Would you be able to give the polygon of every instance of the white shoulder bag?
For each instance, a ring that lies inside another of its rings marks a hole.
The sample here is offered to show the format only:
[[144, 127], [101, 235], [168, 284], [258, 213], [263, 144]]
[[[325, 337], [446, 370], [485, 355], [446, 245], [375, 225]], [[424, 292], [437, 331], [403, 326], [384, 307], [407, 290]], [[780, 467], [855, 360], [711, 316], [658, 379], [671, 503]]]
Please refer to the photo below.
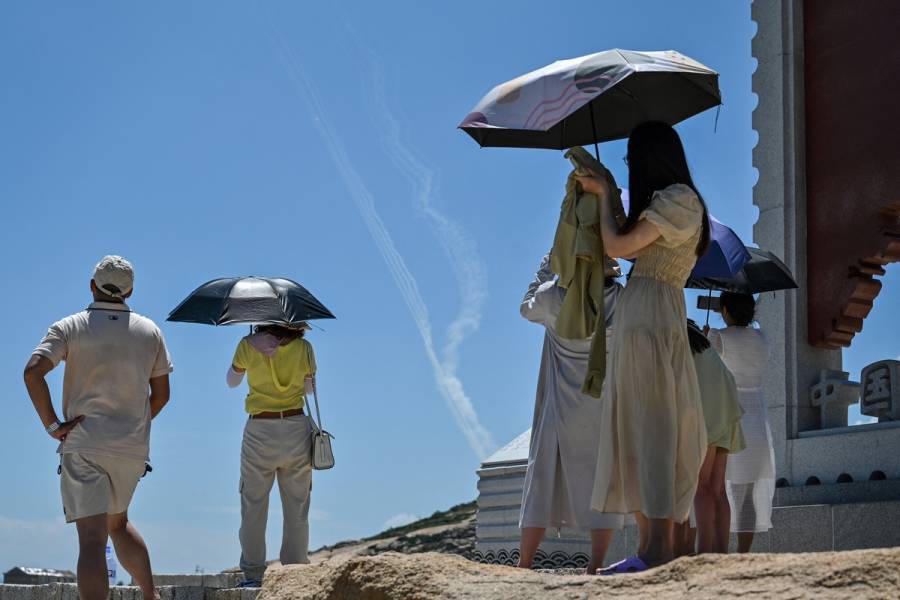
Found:
[[335, 464], [331, 441], [334, 437], [330, 433], [323, 429], [318, 400], [316, 387], [311, 378], [305, 379], [305, 389], [307, 399], [311, 394], [315, 402], [316, 415], [315, 420], [310, 414], [310, 421], [312, 429], [312, 465], [314, 470], [325, 470], [333, 468]]
[[310, 420], [312, 428], [312, 465], [315, 470], [324, 470], [331, 469], [335, 463], [331, 441], [333, 437], [330, 433], [323, 429], [316, 390], [314, 385], [307, 379], [307, 397], [309, 396], [310, 388], [313, 396], [316, 410], [316, 418], [314, 419], [310, 415]]

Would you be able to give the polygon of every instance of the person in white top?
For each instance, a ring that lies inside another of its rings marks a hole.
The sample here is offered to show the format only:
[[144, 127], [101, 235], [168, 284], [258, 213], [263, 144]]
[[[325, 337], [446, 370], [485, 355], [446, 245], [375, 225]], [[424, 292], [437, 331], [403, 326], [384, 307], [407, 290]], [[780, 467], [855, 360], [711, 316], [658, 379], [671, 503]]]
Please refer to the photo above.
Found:
[[[97, 264], [90, 286], [95, 301], [85, 310], [54, 323], [31, 357], [23, 374], [28, 393], [47, 433], [59, 442], [62, 501], [66, 521], [76, 523], [79, 541], [77, 580], [81, 600], [106, 600], [109, 590], [105, 553], [108, 537], [112, 538], [117, 557], [141, 589], [145, 599], [160, 598], [153, 581], [148, 549], [139, 533], [129, 520], [127, 510], [149, 455], [150, 422], [168, 402], [171, 362], [160, 330], [151, 320], [132, 312], [125, 301], [133, 291], [133, 270], [129, 262], [119, 256], [107, 256]], [[62, 394], [64, 422], [59, 421], [45, 376], [62, 361], [66, 362]]]
[[751, 326], [755, 312], [755, 300], [750, 294], [723, 293], [720, 298], [722, 317], [728, 327], [720, 330], [711, 329], [708, 336], [711, 343], [733, 374], [738, 391], [738, 399], [744, 412], [741, 423], [746, 445], [746, 450], [728, 456], [726, 475], [726, 489], [731, 507], [731, 531], [737, 533], [739, 553], [749, 552], [755, 533], [771, 530], [771, 518], [775, 484], [775, 468], [773, 442], [767, 415], [767, 403], [762, 391], [762, 378], [767, 368], [769, 345], [762, 331]]

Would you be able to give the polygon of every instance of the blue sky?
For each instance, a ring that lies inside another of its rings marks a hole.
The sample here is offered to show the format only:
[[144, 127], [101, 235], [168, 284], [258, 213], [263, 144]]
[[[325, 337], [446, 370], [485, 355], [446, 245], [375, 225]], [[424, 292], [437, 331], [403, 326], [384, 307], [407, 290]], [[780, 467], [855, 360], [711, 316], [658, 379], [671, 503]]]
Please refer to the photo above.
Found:
[[[131, 512], [160, 572], [217, 570], [238, 564], [238, 467], [243, 391], [226, 388], [223, 375], [243, 330], [164, 323], [167, 312], [197, 285], [220, 275], [285, 275], [306, 284], [339, 318], [309, 336], [317, 349], [322, 406], [327, 426], [336, 436], [337, 468], [314, 477], [311, 546], [377, 533], [387, 521], [394, 523], [474, 498], [479, 455], [505, 443], [530, 426], [542, 331], [518, 317], [518, 302], [540, 258], [551, 243], [568, 164], [557, 151], [482, 149], [454, 127], [491, 86], [550, 62], [613, 47], [641, 50], [676, 49], [719, 71], [724, 104], [715, 132], [713, 110], [679, 126], [698, 185], [716, 215], [749, 241], [757, 212], [751, 203], [753, 146], [750, 42], [753, 32], [748, 2], [568, 2], [563, 14], [543, 3], [427, 2], [267, 3], [170, 1], [143, 5], [103, 2], [46, 5], [7, 2], [0, 10], [0, 70], [5, 76], [0, 101], [0, 189], [6, 226], [0, 242], [8, 291], [0, 300], [7, 340], [0, 348], [0, 385], [7, 390], [0, 462], [5, 483], [0, 500], [0, 565], [75, 566], [76, 531], [62, 523], [53, 443], [42, 431], [21, 383], [21, 367], [51, 322], [86, 306], [92, 265], [105, 253], [119, 253], [132, 260], [138, 273], [132, 308], [161, 324], [176, 366], [171, 404], [153, 425], [153, 472], [139, 487]], [[896, 268], [890, 268], [885, 290], [844, 363], [854, 377], [870, 361], [899, 355], [896, 325], [883, 308], [900, 300]], [[601, 152], [616, 176], [625, 181], [622, 142], [602, 145]], [[270, 555], [276, 556], [280, 515], [276, 499], [270, 520]], [[61, 368], [50, 377], [58, 400]], [[401, 290], [396, 277], [415, 280]]]

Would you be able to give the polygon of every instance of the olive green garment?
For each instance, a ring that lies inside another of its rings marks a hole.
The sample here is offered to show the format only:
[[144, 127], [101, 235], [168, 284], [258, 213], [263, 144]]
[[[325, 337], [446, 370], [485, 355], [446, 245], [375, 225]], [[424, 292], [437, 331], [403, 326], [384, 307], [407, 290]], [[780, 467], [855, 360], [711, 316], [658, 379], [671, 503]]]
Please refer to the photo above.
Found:
[[599, 198], [583, 191], [574, 176], [586, 174], [578, 165], [585, 165], [607, 179], [613, 192], [614, 205], [621, 206], [619, 191], [609, 171], [582, 148], [576, 147], [565, 154], [576, 167], [568, 176], [560, 217], [551, 254], [551, 270], [559, 276], [557, 286], [567, 290], [557, 321], [557, 333], [565, 339], [586, 339], [593, 335], [587, 375], [581, 392], [600, 398], [605, 372], [606, 361], [605, 336], [593, 336], [596, 330], [605, 326], [603, 300], [608, 261], [605, 254], [600, 224], [602, 216]]
[[741, 419], [744, 412], [739, 403], [736, 385], [733, 376], [714, 349], [709, 348], [698, 354], [692, 354], [699, 382], [701, 401], [707, 433], [707, 445], [723, 448], [733, 455], [745, 449], [746, 445], [741, 424]]

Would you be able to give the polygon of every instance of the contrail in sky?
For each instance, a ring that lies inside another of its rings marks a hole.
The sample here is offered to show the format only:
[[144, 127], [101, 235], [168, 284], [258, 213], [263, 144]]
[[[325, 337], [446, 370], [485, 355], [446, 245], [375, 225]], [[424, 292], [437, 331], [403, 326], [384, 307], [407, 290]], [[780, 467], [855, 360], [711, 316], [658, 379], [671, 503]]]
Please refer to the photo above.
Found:
[[437, 386], [469, 444], [479, 459], [484, 459], [495, 447], [490, 434], [482, 425], [457, 373], [460, 343], [479, 327], [485, 295], [485, 270], [474, 243], [459, 225], [438, 211], [431, 203], [434, 192], [434, 171], [423, 164], [402, 141], [397, 122], [386, 104], [383, 81], [379, 71], [375, 73], [374, 88], [377, 113], [384, 126], [382, 141], [389, 157], [414, 187], [416, 194], [416, 207], [425, 218], [449, 257], [460, 289], [461, 307], [458, 315], [448, 328], [448, 340], [440, 357], [435, 348], [429, 312], [416, 281], [396, 247], [375, 206], [374, 198], [353, 165], [339, 136], [329, 121], [313, 84], [273, 23], [269, 18], [268, 23], [276, 40], [280, 56], [301, 97], [312, 114], [314, 123], [347, 187], [410, 312], [422, 338], [426, 355], [432, 367]]

